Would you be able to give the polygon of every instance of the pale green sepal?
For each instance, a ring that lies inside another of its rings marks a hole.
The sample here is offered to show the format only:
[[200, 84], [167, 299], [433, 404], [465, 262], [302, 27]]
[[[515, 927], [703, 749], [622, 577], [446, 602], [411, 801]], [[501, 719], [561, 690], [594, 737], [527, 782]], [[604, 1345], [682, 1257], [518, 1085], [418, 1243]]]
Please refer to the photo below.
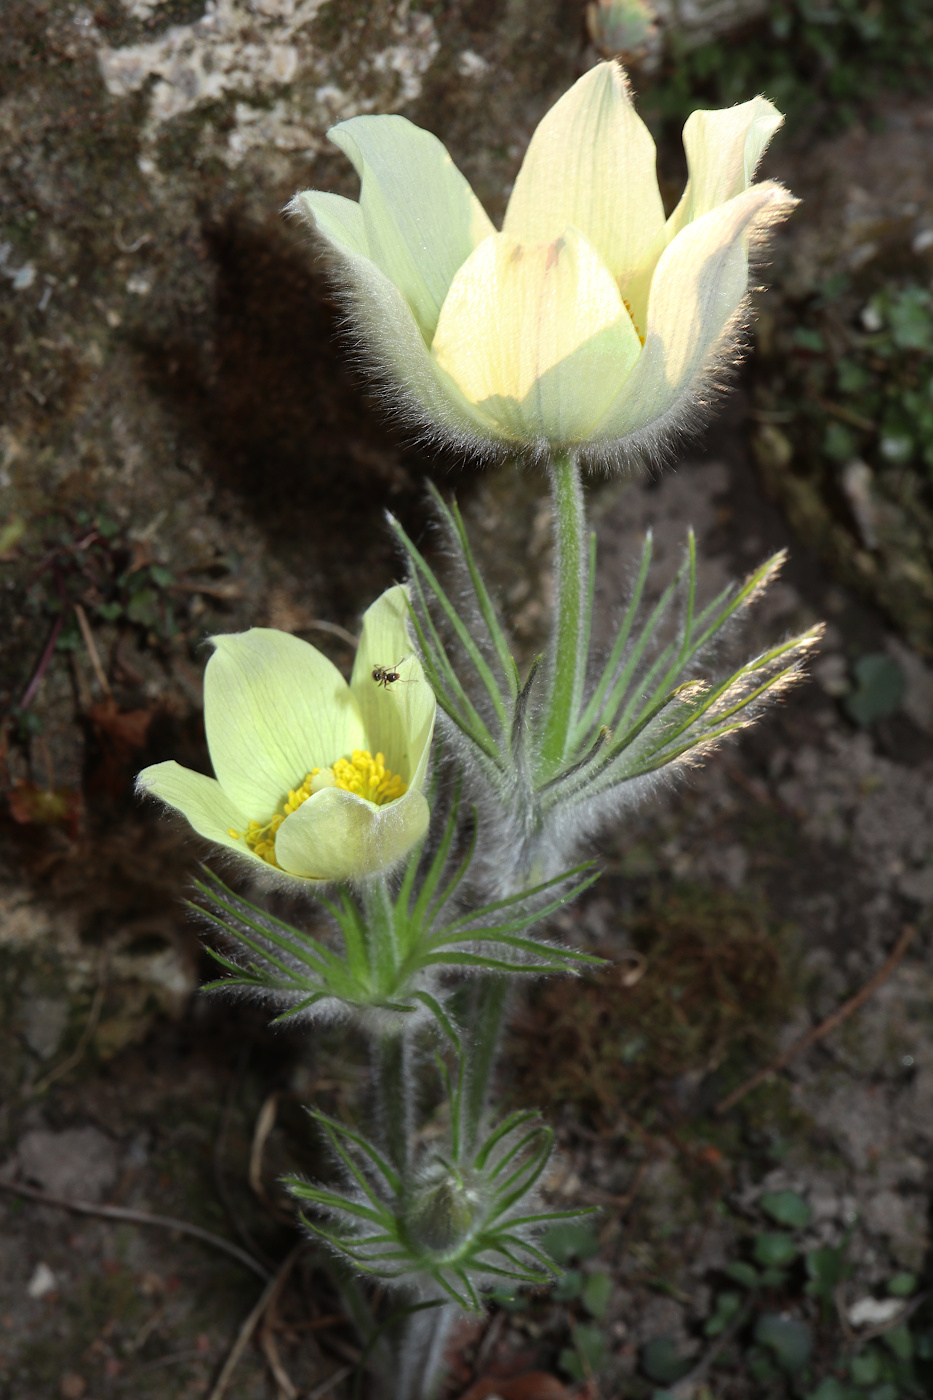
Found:
[[618, 63], [600, 63], [584, 75], [546, 114], [531, 139], [508, 204], [503, 230], [521, 240], [548, 241], [558, 237], [570, 224], [586, 235], [618, 282], [623, 297], [630, 299], [626, 285], [657, 241], [664, 226], [664, 212], [656, 174], [656, 152], [652, 136], [632, 105], [626, 77]]
[[[382, 372], [393, 391], [401, 390], [415, 416], [433, 428], [439, 428], [457, 442], [495, 442], [499, 436], [490, 420], [466, 399], [449, 375], [443, 372], [429, 353], [410, 307], [401, 292], [369, 257], [354, 251], [348, 241], [327, 240], [339, 260], [348, 285], [348, 300], [356, 327], [362, 334], [376, 368]], [[312, 203], [299, 195], [289, 207], [317, 229]]]
[[289, 208], [312, 221], [322, 235], [333, 247], [367, 257], [369, 250], [363, 214], [360, 205], [356, 202], [331, 193], [308, 190], [296, 195]]
[[[248, 848], [242, 838], [249, 820], [215, 779], [188, 769], [171, 760], [148, 767], [139, 774], [137, 781], [138, 791], [155, 797], [181, 813], [197, 833], [207, 839], [234, 850], [261, 865], [266, 864]], [[231, 829], [240, 834], [240, 839], [230, 836]]]
[[[362, 714], [370, 751], [385, 753], [387, 767], [400, 775], [408, 788], [423, 786], [436, 713], [436, 701], [418, 658], [414, 655], [408, 633], [408, 595], [406, 587], [398, 585], [388, 590], [364, 613], [362, 634], [353, 669], [351, 688]], [[376, 667], [388, 668], [397, 667], [400, 679], [386, 686], [373, 680], [372, 671]]]
[[687, 225], [746, 190], [750, 184], [763, 154], [773, 136], [783, 123], [783, 115], [766, 99], [760, 96], [728, 109], [692, 112], [684, 126], [683, 141], [688, 163], [689, 177], [683, 196], [667, 223], [666, 234], [668, 242]]
[[312, 767], [329, 767], [337, 758], [365, 746], [364, 729], [358, 706], [341, 674], [331, 662], [307, 642], [278, 630], [255, 628], [243, 633], [213, 636], [215, 650], [208, 663], [204, 683], [205, 730], [212, 761], [219, 784], [234, 802], [256, 819], [267, 819], [276, 811], [289, 790], [299, 785]]
[[663, 252], [652, 280], [646, 342], [641, 356], [612, 406], [594, 430], [593, 441], [609, 441], [627, 436], [685, 410], [702, 377], [711, 370], [717, 348], [743, 306], [748, 286], [748, 250], [751, 239], [788, 214], [796, 201], [779, 186], [769, 182], [753, 187], [686, 227]]
[[399, 115], [364, 116], [337, 125], [327, 135], [352, 161], [361, 179], [360, 201], [370, 257], [405, 297], [428, 344], [433, 336], [441, 306], [456, 271], [482, 239], [494, 231], [491, 222], [439, 139]]
[[277, 861], [283, 870], [294, 876], [325, 881], [356, 879], [391, 868], [419, 841], [427, 829], [430, 814], [428, 804], [422, 793], [412, 788], [396, 801], [378, 806], [353, 793], [338, 788], [329, 788], [316, 793], [286, 818], [276, 835], [275, 849]]

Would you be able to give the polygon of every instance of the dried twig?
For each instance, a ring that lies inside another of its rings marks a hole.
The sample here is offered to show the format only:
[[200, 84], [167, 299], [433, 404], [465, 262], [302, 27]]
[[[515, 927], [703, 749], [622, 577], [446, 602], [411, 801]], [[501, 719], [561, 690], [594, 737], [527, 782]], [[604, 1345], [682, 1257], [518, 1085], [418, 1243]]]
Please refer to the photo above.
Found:
[[265, 1144], [276, 1121], [278, 1102], [280, 1095], [279, 1091], [274, 1091], [264, 1100], [256, 1120], [251, 1148], [248, 1175], [249, 1184], [255, 1195], [267, 1206], [272, 1205], [262, 1181], [262, 1161]]
[[307, 1393], [306, 1400], [325, 1400], [334, 1386], [338, 1384], [351, 1373], [352, 1367], [346, 1366], [335, 1371], [329, 1378]]
[[300, 1241], [289, 1254], [274, 1277], [269, 1280], [256, 1304], [241, 1326], [231, 1350], [214, 1386], [207, 1400], [222, 1400], [242, 1356], [267, 1308], [277, 1295], [284, 1283], [298, 1255], [305, 1247], [305, 1241]]
[[[270, 1297], [261, 1323], [259, 1337], [260, 1345], [278, 1388], [277, 1400], [297, 1400], [299, 1393], [284, 1367], [279, 1353], [275, 1335], [275, 1327], [277, 1319], [277, 1306], [287, 1274], [280, 1270], [278, 1288]], [[293, 1251], [289, 1259], [294, 1260], [298, 1251]]]
[[74, 610], [91, 665], [99, 685], [102, 690], [107, 697], [112, 696], [112, 691], [97, 650], [95, 639], [84, 609], [80, 603], [74, 603]]
[[64, 614], [59, 614], [54, 621], [47, 641], [35, 670], [19, 702], [19, 709], [24, 710], [29, 708], [38, 691], [55, 650], [64, 621]]
[[784, 1068], [803, 1051], [823, 1039], [864, 1004], [892, 973], [904, 955], [916, 934], [916, 926], [906, 924], [900, 937], [891, 953], [883, 965], [858, 992], [816, 1027], [812, 1028], [797, 1040], [772, 1063], [757, 1072], [717, 1104], [714, 1111], [718, 1115], [723, 1115], [752, 1090]]
[[231, 1242], [196, 1225], [171, 1217], [121, 1207], [97, 1205], [87, 1202], [55, 1196], [19, 1183], [0, 1178], [0, 1189], [46, 1205], [80, 1214], [177, 1231], [207, 1243], [233, 1257], [264, 1279], [268, 1279], [268, 1272], [260, 1262]]

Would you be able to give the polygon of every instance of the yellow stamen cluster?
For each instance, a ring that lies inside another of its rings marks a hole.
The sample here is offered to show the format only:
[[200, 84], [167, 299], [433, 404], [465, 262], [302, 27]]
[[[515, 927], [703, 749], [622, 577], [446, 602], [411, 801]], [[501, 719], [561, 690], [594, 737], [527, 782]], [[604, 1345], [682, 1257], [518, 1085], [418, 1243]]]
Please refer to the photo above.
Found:
[[395, 800], [405, 793], [406, 785], [399, 776], [386, 768], [384, 754], [379, 752], [374, 756], [367, 750], [354, 750], [351, 759], [339, 759], [332, 765], [337, 787], [350, 791], [378, 805]]
[[[399, 776], [386, 768], [384, 754], [379, 752], [374, 756], [367, 750], [354, 750], [350, 759], [340, 758], [328, 769], [313, 768], [297, 788], [289, 791], [282, 810], [265, 823], [251, 820], [242, 838], [254, 853], [269, 864], [278, 868], [275, 852], [275, 836], [283, 821], [317, 791], [326, 786], [334, 786], [354, 793], [378, 805], [395, 800], [405, 793], [406, 785]], [[241, 839], [241, 834], [231, 827], [227, 833], [234, 839]]]

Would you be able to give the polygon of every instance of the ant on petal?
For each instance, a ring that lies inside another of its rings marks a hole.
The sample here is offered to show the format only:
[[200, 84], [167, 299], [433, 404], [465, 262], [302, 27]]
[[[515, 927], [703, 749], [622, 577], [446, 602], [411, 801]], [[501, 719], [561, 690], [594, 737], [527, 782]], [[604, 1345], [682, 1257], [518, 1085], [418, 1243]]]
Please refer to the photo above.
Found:
[[375, 683], [385, 689], [402, 679], [397, 668], [401, 664], [401, 660], [391, 666], [379, 665], [374, 666], [372, 670], [372, 678]]

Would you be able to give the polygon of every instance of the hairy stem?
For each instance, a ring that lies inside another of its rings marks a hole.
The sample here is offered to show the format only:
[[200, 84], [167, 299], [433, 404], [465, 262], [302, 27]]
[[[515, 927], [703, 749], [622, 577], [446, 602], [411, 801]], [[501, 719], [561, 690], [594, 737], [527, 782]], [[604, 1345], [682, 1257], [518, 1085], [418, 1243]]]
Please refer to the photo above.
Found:
[[451, 1325], [460, 1312], [453, 1304], [416, 1312], [405, 1322], [400, 1345], [397, 1382], [393, 1390], [392, 1400], [434, 1400], [444, 1372], [444, 1351]]
[[462, 1112], [463, 1116], [462, 1135], [465, 1150], [470, 1153], [477, 1144], [487, 1099], [489, 1084], [498, 1046], [503, 1016], [510, 988], [510, 978], [505, 975], [492, 975], [481, 978], [474, 989], [473, 1013], [470, 1024], [471, 1048], [463, 1063], [465, 1078]]
[[412, 1100], [410, 1066], [411, 1038], [403, 1029], [375, 1035], [373, 1039], [373, 1085], [374, 1115], [379, 1128], [383, 1146], [392, 1164], [403, 1177], [409, 1165], [412, 1124]]
[[374, 985], [387, 990], [394, 987], [398, 965], [398, 953], [395, 923], [395, 908], [384, 873], [370, 877], [362, 884], [360, 892], [365, 924], [365, 936], [370, 972]]
[[572, 452], [556, 454], [549, 463], [556, 547], [556, 596], [550, 660], [549, 691], [541, 750], [544, 777], [551, 776], [566, 754], [581, 705], [586, 663], [588, 580], [588, 554], [582, 489], [577, 458]]

